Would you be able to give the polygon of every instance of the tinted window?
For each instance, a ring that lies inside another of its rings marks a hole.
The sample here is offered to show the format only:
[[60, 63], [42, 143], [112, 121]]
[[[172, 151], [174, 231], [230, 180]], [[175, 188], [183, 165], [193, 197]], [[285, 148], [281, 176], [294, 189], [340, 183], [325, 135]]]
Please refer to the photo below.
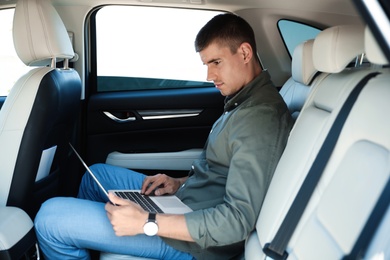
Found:
[[197, 33], [204, 24], [219, 12], [183, 9], [125, 6], [105, 6], [96, 13], [96, 49], [97, 91], [104, 91], [174, 88], [211, 86], [211, 83], [206, 82], [206, 70], [194, 48], [194, 41]]
[[288, 20], [280, 20], [278, 23], [279, 30], [291, 57], [296, 46], [306, 40], [315, 38], [320, 31], [320, 30], [314, 27], [304, 24], [301, 23]]

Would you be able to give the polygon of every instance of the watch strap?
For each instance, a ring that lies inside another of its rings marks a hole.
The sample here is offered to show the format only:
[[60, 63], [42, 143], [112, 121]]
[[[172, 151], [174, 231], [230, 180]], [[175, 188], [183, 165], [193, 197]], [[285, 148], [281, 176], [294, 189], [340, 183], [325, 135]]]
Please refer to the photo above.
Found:
[[156, 222], [156, 213], [154, 213], [150, 212], [148, 216], [147, 222]]

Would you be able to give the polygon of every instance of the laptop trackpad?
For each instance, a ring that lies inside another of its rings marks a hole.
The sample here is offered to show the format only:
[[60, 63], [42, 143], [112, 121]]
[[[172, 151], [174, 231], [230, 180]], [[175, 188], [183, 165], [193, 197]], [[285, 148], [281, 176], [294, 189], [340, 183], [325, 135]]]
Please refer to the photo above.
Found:
[[180, 201], [177, 197], [173, 196], [159, 196], [157, 197], [149, 197], [161, 208], [162, 208], [165, 213], [174, 213], [181, 214], [189, 212], [193, 211], [192, 210]]

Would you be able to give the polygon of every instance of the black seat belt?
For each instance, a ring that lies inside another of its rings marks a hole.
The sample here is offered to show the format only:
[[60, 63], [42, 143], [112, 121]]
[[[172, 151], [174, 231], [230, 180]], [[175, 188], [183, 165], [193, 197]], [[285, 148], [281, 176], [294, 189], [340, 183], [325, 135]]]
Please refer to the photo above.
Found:
[[362, 259], [365, 255], [367, 249], [387, 210], [390, 204], [390, 178], [389, 178], [386, 185], [381, 194], [376, 204], [364, 226], [350, 253], [348, 255], [344, 256], [343, 260], [349, 260]]
[[367, 74], [352, 91], [343, 105], [332, 126], [304, 181], [283, 221], [271, 243], [267, 243], [263, 249], [263, 252], [269, 257], [276, 259], [287, 259], [288, 255], [286, 251], [287, 246], [301, 217], [322, 174], [332, 153], [344, 124], [353, 106], [361, 91], [370, 79], [379, 74], [378, 72]]

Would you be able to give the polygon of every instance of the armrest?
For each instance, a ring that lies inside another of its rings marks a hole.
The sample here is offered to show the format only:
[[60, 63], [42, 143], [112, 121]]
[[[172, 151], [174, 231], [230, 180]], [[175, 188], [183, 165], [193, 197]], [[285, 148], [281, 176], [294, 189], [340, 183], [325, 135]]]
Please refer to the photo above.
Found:
[[145, 153], [131, 153], [127, 154], [118, 152], [112, 152], [107, 156], [106, 163], [112, 165], [119, 166], [131, 169], [158, 170], [190, 170], [192, 164], [195, 159], [199, 158], [199, 157], [203, 149], [191, 149], [188, 150], [177, 152]]
[[14, 207], [8, 207], [2, 206], [0, 209], [0, 259], [19, 259], [26, 252], [36, 243], [36, 239], [32, 221], [28, 215], [22, 210], [18, 208]]

